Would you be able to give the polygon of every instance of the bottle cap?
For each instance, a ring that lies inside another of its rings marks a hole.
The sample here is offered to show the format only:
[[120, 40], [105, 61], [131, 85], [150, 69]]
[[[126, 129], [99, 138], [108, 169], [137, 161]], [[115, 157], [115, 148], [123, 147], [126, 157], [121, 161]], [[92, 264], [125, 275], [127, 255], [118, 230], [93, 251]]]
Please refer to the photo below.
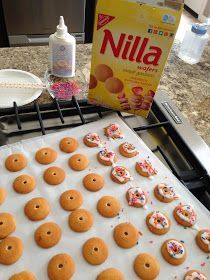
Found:
[[61, 36], [67, 33], [67, 26], [65, 24], [63, 16], [60, 16], [59, 23], [59, 25], [57, 25], [57, 34], [55, 35], [60, 36]]
[[193, 24], [191, 28], [191, 31], [196, 34], [203, 35], [205, 35], [207, 32], [207, 27], [205, 25], [199, 24]]

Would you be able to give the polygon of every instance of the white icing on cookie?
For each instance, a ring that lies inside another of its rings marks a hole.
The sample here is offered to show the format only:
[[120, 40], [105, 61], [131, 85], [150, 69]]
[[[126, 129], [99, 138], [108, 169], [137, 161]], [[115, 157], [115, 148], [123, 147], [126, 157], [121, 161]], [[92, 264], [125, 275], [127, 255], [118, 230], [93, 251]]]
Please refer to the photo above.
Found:
[[209, 246], [210, 249], [210, 230], [208, 231], [206, 231], [201, 234], [201, 239], [203, 243]]
[[111, 124], [107, 127], [106, 128], [106, 133], [109, 138], [123, 138], [123, 136], [120, 129], [118, 124], [114, 123], [115, 124]]
[[102, 149], [99, 153], [99, 157], [104, 161], [111, 162], [113, 165], [115, 156], [116, 155], [115, 152], [111, 151], [108, 152], [105, 148], [103, 151]]
[[152, 176], [157, 174], [157, 171], [153, 168], [151, 163], [147, 160], [145, 160], [141, 162], [137, 162], [138, 165], [142, 171], [142, 172], [147, 173], [148, 176]]
[[167, 242], [167, 250], [171, 257], [178, 259], [183, 258], [185, 251], [184, 246], [179, 242], [175, 240], [171, 240]]
[[125, 182], [126, 180], [127, 179], [132, 180], [132, 178], [129, 172], [126, 168], [119, 166], [115, 166], [112, 171], [112, 175], [120, 182]]
[[178, 207], [176, 212], [179, 217], [183, 220], [192, 225], [194, 225], [196, 222], [196, 214], [192, 206], [190, 205], [183, 205]]
[[149, 223], [154, 227], [158, 229], [162, 229], [170, 227], [169, 226], [169, 222], [167, 218], [164, 214], [159, 211], [154, 211], [152, 214], [152, 215], [149, 220]]
[[100, 138], [97, 133], [89, 133], [85, 136], [87, 141], [91, 143], [98, 145], [96, 146], [101, 146], [101, 142]]
[[174, 188], [172, 186], [168, 186], [167, 184], [162, 183], [157, 185], [158, 193], [163, 197], [170, 199], [178, 199], [179, 197], [175, 192]]
[[128, 189], [128, 204], [131, 206], [135, 206], [133, 205], [139, 204], [143, 206], [145, 206], [145, 205], [147, 201], [145, 192], [139, 187], [132, 187]]
[[137, 154], [138, 153], [136, 147], [134, 145], [127, 142], [125, 142], [122, 146], [122, 148], [126, 153], [131, 154], [136, 153]]
[[202, 273], [195, 271], [189, 275], [188, 274], [185, 278], [185, 280], [207, 280], [207, 279]]

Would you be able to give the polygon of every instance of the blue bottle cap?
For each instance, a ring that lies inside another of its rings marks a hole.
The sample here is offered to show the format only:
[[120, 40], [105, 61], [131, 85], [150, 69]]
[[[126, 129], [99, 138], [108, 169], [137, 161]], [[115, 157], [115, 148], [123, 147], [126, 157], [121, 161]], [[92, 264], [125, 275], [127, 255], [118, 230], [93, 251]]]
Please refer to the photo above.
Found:
[[203, 35], [207, 33], [207, 26], [199, 24], [193, 24], [191, 28], [191, 31], [195, 33], [196, 34]]

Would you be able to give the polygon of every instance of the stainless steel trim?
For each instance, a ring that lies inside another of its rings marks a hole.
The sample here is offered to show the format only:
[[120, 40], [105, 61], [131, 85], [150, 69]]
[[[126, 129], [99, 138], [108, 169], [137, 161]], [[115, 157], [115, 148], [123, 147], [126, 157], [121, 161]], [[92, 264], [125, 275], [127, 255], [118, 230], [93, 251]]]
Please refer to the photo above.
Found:
[[[14, 36], [9, 36], [9, 38], [10, 46], [25, 45], [37, 45], [41, 44], [43, 45], [48, 44], [49, 40], [49, 36], [45, 36], [39, 35], [34, 36], [18, 35], [12, 35]], [[79, 43], [84, 43], [85, 41], [85, 33], [72, 33], [72, 35], [76, 38], [76, 42]]]
[[[194, 155], [206, 171], [209, 176], [210, 176], [210, 149], [209, 147], [190, 124], [186, 118], [182, 115], [178, 109], [174, 104], [169, 98], [166, 91], [161, 91], [157, 93], [155, 97], [155, 101], [159, 106], [162, 110], [167, 119], [170, 121], [172, 126], [176, 129], [177, 133], [181, 136], [183, 140], [190, 148]], [[163, 105], [164, 102], [167, 102], [178, 117], [181, 121], [183, 123], [176, 123], [173, 117], [171, 116]]]

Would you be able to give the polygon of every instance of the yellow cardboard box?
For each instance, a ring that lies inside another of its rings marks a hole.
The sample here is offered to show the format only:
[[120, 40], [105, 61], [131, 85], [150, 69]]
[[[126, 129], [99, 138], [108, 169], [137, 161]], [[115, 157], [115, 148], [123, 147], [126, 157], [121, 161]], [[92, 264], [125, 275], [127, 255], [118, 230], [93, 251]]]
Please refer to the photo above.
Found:
[[90, 81], [88, 99], [90, 103], [143, 116], [147, 116], [160, 80], [161, 74], [163, 70], [179, 24], [183, 6], [183, 0], [150, 0], [146, 1], [126, 0], [99, 0], [96, 8], [94, 32]]

